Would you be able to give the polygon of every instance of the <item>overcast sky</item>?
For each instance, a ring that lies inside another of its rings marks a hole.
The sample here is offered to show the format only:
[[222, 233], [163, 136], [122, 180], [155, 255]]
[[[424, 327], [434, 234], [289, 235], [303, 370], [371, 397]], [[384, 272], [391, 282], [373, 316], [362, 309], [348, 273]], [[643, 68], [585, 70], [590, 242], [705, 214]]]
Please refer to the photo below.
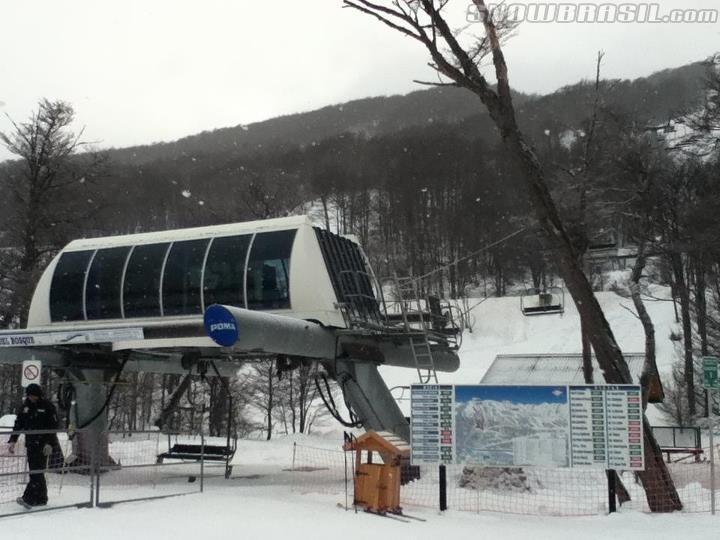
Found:
[[[411, 80], [428, 78], [427, 56], [417, 43], [394, 32], [366, 16], [341, 7], [341, 0], [19, 0], [3, 2], [0, 24], [0, 110], [16, 120], [25, 120], [41, 97], [68, 100], [76, 109], [78, 126], [86, 126], [86, 139], [97, 141], [105, 148], [172, 140], [204, 130], [252, 122], [368, 96], [406, 93], [418, 88]], [[596, 51], [603, 48], [607, 54], [603, 71], [606, 77], [633, 78], [705, 58], [720, 49], [720, 24], [524, 24], [506, 50], [512, 86], [522, 91], [545, 93], [593, 75]], [[676, 7], [720, 8], [716, 0], [658, 0], [661, 10]], [[8, 131], [9, 121], [0, 117], [0, 130]], [[461, 11], [470, 1], [454, 0]], [[0, 147], [0, 160], [10, 155]]]

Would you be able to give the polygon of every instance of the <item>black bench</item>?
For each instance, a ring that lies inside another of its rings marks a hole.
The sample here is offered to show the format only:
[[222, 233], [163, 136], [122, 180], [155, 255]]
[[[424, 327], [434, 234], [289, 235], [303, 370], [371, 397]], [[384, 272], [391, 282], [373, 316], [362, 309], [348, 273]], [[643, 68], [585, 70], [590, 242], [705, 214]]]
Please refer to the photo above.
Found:
[[661, 447], [661, 451], [666, 454], [667, 458], [667, 463], [672, 463], [671, 458], [671, 454], [686, 454], [686, 457], [676, 461], [681, 461], [690, 457], [694, 457], [695, 462], [700, 462], [701, 457], [704, 452], [703, 448], [681, 448]]
[[230, 464], [236, 452], [236, 443], [231, 446], [207, 445], [203, 446], [198, 444], [178, 444], [176, 443], [165, 452], [157, 456], [157, 463], [162, 464], [165, 459], [172, 459], [188, 461], [220, 461], [225, 462], [225, 478], [229, 478], [232, 472], [232, 465]]
[[686, 456], [675, 461], [681, 461], [690, 457], [694, 457], [695, 462], [700, 462], [703, 452], [700, 428], [693, 426], [653, 426], [652, 431], [659, 446], [661, 451], [666, 454], [667, 462], [671, 464], [671, 454], [684, 454]]

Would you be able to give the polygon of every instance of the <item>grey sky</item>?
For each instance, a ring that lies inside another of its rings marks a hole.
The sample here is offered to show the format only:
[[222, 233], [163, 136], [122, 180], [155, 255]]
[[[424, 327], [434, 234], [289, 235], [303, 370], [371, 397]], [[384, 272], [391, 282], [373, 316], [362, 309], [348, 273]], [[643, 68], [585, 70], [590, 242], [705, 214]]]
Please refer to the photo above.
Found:
[[[20, 121], [27, 117], [41, 97], [67, 100], [75, 106], [79, 125], [86, 125], [86, 139], [98, 141], [102, 147], [134, 145], [174, 139], [204, 130], [250, 122], [368, 96], [404, 93], [418, 88], [411, 79], [428, 79], [427, 57], [419, 45], [363, 15], [341, 7], [341, 0], [193, 0], [25, 0], [3, 2], [0, 22], [0, 110]], [[544, 93], [593, 75], [596, 50], [606, 50], [605, 77], [632, 78], [704, 58], [720, 49], [720, 24], [524, 24], [506, 50], [512, 85], [523, 91]], [[719, 8], [717, 0], [658, 0], [662, 10], [680, 7]], [[1, 117], [0, 130], [8, 131], [8, 119]], [[470, 1], [455, 0], [461, 11]], [[10, 156], [0, 147], [0, 160]]]

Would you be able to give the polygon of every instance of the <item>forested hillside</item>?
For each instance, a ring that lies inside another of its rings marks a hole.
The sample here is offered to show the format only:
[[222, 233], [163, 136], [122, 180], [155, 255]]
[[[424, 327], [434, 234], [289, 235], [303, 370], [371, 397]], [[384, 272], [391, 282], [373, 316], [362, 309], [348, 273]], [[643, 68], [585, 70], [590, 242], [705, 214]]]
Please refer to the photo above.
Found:
[[[524, 226], [530, 231], [512, 243], [487, 253], [484, 260], [473, 260], [448, 281], [453, 294], [480, 273], [491, 275], [501, 293], [508, 278], [538, 266], [538, 245], [527, 217], [525, 196], [515, 181], [512, 162], [504, 158], [494, 126], [472, 95], [455, 88], [435, 88], [400, 96], [369, 98], [249, 125], [215, 130], [168, 143], [100, 152], [88, 167], [88, 158], [75, 158], [75, 171], [86, 170], [81, 182], [49, 190], [34, 238], [49, 253], [69, 238], [247, 220], [301, 212], [313, 201], [329, 228], [359, 236], [381, 275], [400, 267], [417, 274], [453, 260]], [[612, 183], [623, 182], [619, 158], [629, 149], [625, 137], [701, 107], [706, 67], [699, 62], [633, 81], [602, 81], [597, 90], [594, 81], [585, 81], [545, 96], [515, 95], [522, 126], [553, 173], [554, 187], [571, 220], [578, 203], [573, 169], [578, 167], [578, 155], [591, 153], [601, 188], [594, 189], [591, 200], [609, 202], [618, 196]], [[24, 210], [11, 197], [3, 198], [4, 245], [22, 245], [17, 228]], [[617, 224], [618, 208], [594, 208], [593, 225], [601, 232]], [[20, 162], [4, 162], [0, 177], [6, 192], [11, 193]], [[595, 117], [591, 146], [583, 137]]]
[[[49, 258], [70, 238], [116, 234], [266, 218], [310, 211], [331, 230], [358, 235], [378, 275], [418, 275], [443, 267], [422, 285], [445, 297], [506, 294], [512, 287], [538, 287], [554, 279], [553, 259], [539, 240], [522, 183], [487, 114], [470, 94], [446, 87], [385, 98], [371, 98], [253, 124], [197, 134], [175, 142], [109, 151], [83, 152], [75, 137], [71, 105], [44, 100], [35, 116], [3, 141], [24, 150], [19, 160], [0, 163], [0, 185], [7, 196], [0, 200], [0, 322], [22, 325], [34, 284]], [[690, 119], [698, 133], [712, 140], [717, 139], [720, 77], [700, 62], [633, 81], [585, 81], [545, 96], [515, 95], [519, 119], [544, 166], [562, 216], [579, 256], [606, 237], [623, 235], [654, 259], [652, 279], [671, 285], [681, 313], [686, 369], [678, 378], [692, 371], [692, 355], [717, 350], [720, 258], [715, 240], [720, 232], [717, 151], [701, 156], [687, 148], [670, 148], [668, 133]], [[678, 383], [667, 387], [679, 403], [672, 413], [681, 418], [697, 413], [687, 398], [697, 387]], [[465, 256], [492, 244], [473, 258]]]

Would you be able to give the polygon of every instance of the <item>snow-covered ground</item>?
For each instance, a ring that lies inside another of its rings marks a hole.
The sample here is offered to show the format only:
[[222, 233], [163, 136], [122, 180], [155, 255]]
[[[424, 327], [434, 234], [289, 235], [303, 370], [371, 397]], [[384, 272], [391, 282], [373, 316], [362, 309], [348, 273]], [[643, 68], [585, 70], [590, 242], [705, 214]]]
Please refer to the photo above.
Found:
[[[519, 297], [488, 298], [472, 311], [475, 322], [473, 331], [464, 333], [460, 355], [461, 361], [459, 370], [453, 373], [437, 373], [440, 383], [465, 384], [478, 384], [497, 355], [520, 354], [581, 353], [581, 344], [579, 315], [570, 295], [565, 293], [565, 313], [559, 314], [526, 317], [521, 313]], [[641, 323], [635, 315], [631, 299], [622, 297], [613, 292], [600, 292], [595, 294], [622, 350], [629, 353], [643, 353], [645, 337]], [[678, 329], [672, 302], [647, 300], [646, 306], [655, 326], [658, 370], [666, 379], [676, 358], [673, 342], [669, 338], [671, 331]], [[417, 382], [417, 373], [407, 369], [391, 367], [382, 367], [381, 372], [389, 387], [406, 386]], [[656, 425], [664, 423], [661, 416], [652, 405], [648, 411], [651, 422]], [[655, 297], [669, 300], [669, 289], [661, 287], [653, 287], [652, 292]]]
[[[54, 540], [105, 539], [197, 540], [203, 538], [285, 539], [289, 537], [315, 539], [366, 539], [373, 535], [396, 538], [434, 539], [455, 535], [488, 538], [510, 538], [514, 540], [630, 538], [637, 540], [665, 538], [685, 538], [691, 530], [691, 538], [699, 540], [716, 538], [720, 518], [704, 514], [650, 515], [638, 512], [623, 512], [610, 516], [576, 517], [542, 517], [456, 511], [452, 509], [442, 514], [433, 508], [405, 506], [405, 513], [427, 520], [406, 523], [344, 509], [345, 494], [336, 484], [319, 491], [317, 484], [305, 485], [301, 473], [289, 471], [292, 461], [292, 442], [297, 441], [320, 448], [337, 448], [339, 441], [322, 438], [285, 437], [270, 441], [242, 441], [236, 458], [233, 479], [227, 480], [215, 476], [206, 481], [205, 492], [152, 501], [122, 503], [106, 509], [69, 509], [0, 519], [0, 535], [3, 539], [50, 538]], [[108, 487], [106, 498], [127, 498], [135, 493], [131, 490]], [[60, 503], [57, 492], [51, 487], [51, 505]], [[187, 489], [186, 479], [177, 478], [177, 489]]]

